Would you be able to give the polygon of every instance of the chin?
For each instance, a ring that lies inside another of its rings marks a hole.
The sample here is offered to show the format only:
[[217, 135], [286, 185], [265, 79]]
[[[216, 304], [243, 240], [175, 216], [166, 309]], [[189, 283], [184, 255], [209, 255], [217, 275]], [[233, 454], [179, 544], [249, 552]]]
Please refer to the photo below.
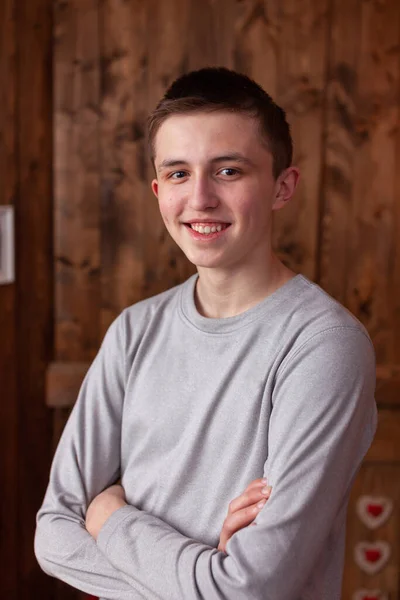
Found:
[[203, 259], [204, 260], [198, 259], [194, 258], [196, 257], [191, 258], [190, 256], [186, 255], [189, 261], [198, 268], [222, 268], [225, 266], [223, 262], [223, 261], [215, 259], [214, 260], [210, 259], [209, 260]]

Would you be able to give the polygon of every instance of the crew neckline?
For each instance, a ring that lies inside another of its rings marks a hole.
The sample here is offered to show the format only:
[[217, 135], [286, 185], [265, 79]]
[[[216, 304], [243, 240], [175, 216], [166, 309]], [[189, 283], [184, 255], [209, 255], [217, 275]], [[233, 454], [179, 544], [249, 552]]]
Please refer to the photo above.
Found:
[[195, 273], [184, 283], [181, 289], [180, 306], [180, 311], [184, 319], [197, 329], [210, 333], [229, 333], [246, 326], [254, 321], [259, 319], [268, 312], [273, 312], [275, 305], [281, 307], [282, 304], [293, 298], [293, 291], [297, 286], [300, 281], [305, 281], [303, 274], [297, 274], [269, 295], [255, 305], [243, 312], [235, 316], [219, 318], [206, 317], [200, 314], [196, 306], [194, 294], [197, 281], [199, 278], [199, 274]]

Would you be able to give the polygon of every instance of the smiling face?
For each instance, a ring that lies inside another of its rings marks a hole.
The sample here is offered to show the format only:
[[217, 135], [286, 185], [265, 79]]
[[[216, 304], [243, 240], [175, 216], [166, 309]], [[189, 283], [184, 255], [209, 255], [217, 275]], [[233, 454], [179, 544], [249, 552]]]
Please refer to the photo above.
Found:
[[[238, 272], [264, 263], [271, 250], [271, 222], [272, 210], [281, 208], [292, 195], [297, 179], [297, 170], [292, 167], [288, 169], [275, 180], [272, 169], [273, 157], [261, 140], [257, 122], [252, 118], [243, 114], [219, 111], [207, 113], [202, 112], [174, 115], [167, 118], [158, 129], [155, 141], [155, 163], [157, 178], [152, 183], [152, 189], [158, 199], [161, 214], [169, 233], [191, 262], [201, 268], [213, 268]], [[194, 223], [195, 231], [189, 224]]]

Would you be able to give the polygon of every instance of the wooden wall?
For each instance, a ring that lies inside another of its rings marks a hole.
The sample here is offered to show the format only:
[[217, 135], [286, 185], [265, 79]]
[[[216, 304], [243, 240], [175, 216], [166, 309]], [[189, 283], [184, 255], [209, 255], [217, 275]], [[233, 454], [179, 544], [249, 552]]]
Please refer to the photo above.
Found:
[[[5, 444], [16, 461], [21, 451], [11, 430], [33, 441], [32, 416], [46, 457], [48, 440], [43, 393], [44, 362], [48, 353], [51, 303], [48, 230], [53, 217], [54, 299], [54, 361], [47, 360], [47, 402], [53, 416], [53, 446], [57, 441], [83, 375], [112, 319], [126, 306], [185, 280], [194, 270], [166, 232], [149, 186], [152, 172], [146, 157], [145, 119], [169, 83], [185, 71], [208, 65], [230, 66], [253, 76], [286, 109], [295, 141], [295, 160], [303, 175], [295, 200], [276, 216], [274, 245], [286, 264], [314, 280], [347, 307], [366, 325], [374, 341], [378, 362], [380, 422], [376, 443], [360, 472], [350, 510], [343, 600], [351, 600], [354, 589], [383, 589], [390, 593], [390, 600], [400, 597], [399, 578], [399, 491], [392, 482], [400, 475], [400, 226], [400, 3], [396, 0], [58, 0], [3, 0], [0, 16], [1, 45], [6, 49], [0, 63], [0, 101], [6, 103], [8, 117], [0, 114], [0, 138], [8, 140], [0, 152], [1, 203], [18, 204], [19, 256], [20, 284], [0, 290], [1, 323], [11, 343], [0, 349], [0, 358], [10, 375], [17, 356], [19, 373], [28, 373], [16, 392], [15, 375], [8, 377], [10, 397], [18, 398], [18, 405], [1, 406], [1, 420], [9, 424]], [[387, 530], [367, 531], [360, 526], [354, 507], [360, 494], [392, 495], [396, 508]], [[353, 549], [363, 535], [372, 540], [387, 536], [393, 551], [389, 563], [371, 579], [354, 564]], [[35, 464], [27, 479], [37, 477], [36, 493], [44, 493], [43, 467]], [[53, 111], [53, 163], [51, 168], [48, 115]], [[57, 598], [79, 597], [76, 593], [57, 583]], [[6, 473], [11, 485], [23, 485], [10, 465]], [[46, 63], [51, 49], [50, 26], [53, 32], [52, 80]], [[35, 332], [28, 338], [25, 329], [35, 314]], [[32, 569], [27, 553], [22, 571]], [[54, 198], [51, 208], [50, 179]], [[26, 223], [38, 223], [35, 230]], [[37, 343], [38, 354], [31, 358]]]
[[16, 284], [0, 285], [0, 477], [0, 598], [10, 600], [18, 599], [51, 598], [53, 583], [38, 567], [33, 551], [33, 537], [36, 513], [40, 505], [48, 478], [51, 455], [52, 418], [45, 402], [45, 373], [52, 356], [53, 311], [52, 242], [52, 103], [51, 85], [52, 61], [51, 56], [52, 12], [49, 0], [0, 0], [0, 205], [14, 205], [16, 221]]

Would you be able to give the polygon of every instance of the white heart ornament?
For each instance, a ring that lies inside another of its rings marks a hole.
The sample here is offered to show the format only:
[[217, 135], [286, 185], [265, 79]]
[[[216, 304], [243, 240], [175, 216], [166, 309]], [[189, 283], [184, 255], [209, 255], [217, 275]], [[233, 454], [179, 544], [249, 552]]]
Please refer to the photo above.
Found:
[[352, 600], [388, 600], [388, 596], [379, 590], [368, 590], [363, 589], [356, 591], [352, 597]]
[[393, 508], [393, 504], [392, 500], [386, 497], [376, 497], [363, 495], [365, 496], [359, 497], [356, 503], [356, 511], [358, 516], [364, 525], [365, 525], [370, 529], [375, 529], [382, 525], [391, 515]]
[[357, 543], [354, 549], [354, 559], [359, 568], [369, 575], [373, 575], [382, 569], [386, 564], [390, 558], [391, 550], [390, 546], [387, 542], [381, 541], [375, 542], [361, 542]]

